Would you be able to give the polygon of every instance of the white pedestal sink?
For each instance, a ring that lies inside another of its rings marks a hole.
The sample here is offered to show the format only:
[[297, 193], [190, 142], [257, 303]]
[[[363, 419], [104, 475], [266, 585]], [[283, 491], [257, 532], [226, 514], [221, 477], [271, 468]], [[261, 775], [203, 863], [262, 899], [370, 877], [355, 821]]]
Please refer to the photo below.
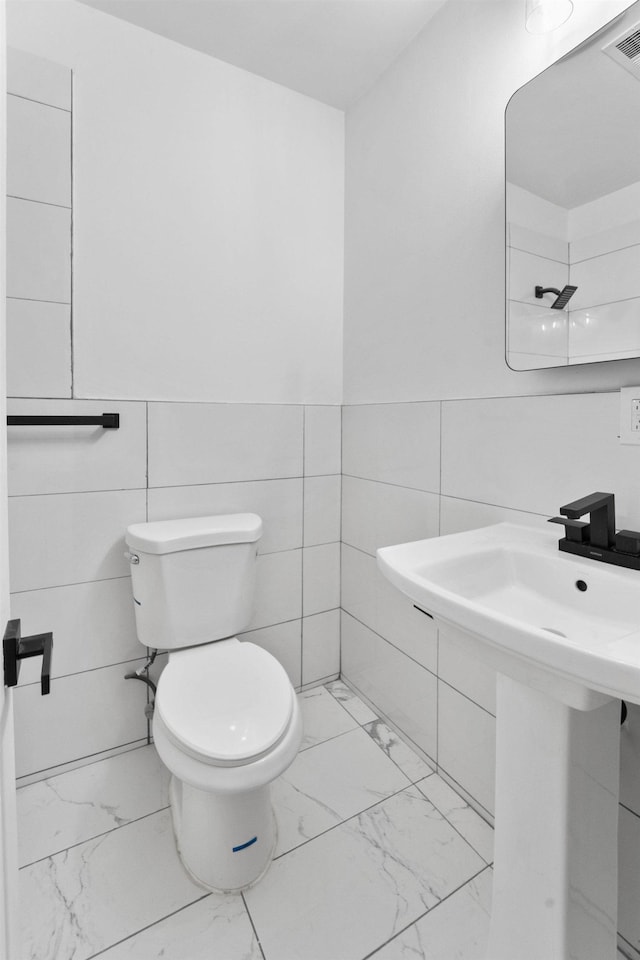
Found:
[[483, 659], [498, 670], [494, 892], [487, 960], [614, 960], [616, 954], [617, 864], [620, 698], [640, 703], [640, 572], [559, 553], [557, 533], [507, 524], [378, 550], [378, 565], [389, 580], [425, 611], [468, 632], [470, 644], [481, 644]]

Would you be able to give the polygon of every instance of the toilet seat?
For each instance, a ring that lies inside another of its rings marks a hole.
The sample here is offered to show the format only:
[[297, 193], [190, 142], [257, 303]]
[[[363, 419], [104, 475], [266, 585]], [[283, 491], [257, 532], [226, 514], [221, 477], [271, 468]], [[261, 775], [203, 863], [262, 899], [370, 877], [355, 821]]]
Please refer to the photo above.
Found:
[[178, 749], [197, 760], [216, 766], [238, 766], [258, 760], [276, 747], [286, 734], [292, 718], [295, 694], [287, 674], [275, 658], [254, 644], [234, 638], [173, 652], [160, 678], [155, 704], [166, 734]]

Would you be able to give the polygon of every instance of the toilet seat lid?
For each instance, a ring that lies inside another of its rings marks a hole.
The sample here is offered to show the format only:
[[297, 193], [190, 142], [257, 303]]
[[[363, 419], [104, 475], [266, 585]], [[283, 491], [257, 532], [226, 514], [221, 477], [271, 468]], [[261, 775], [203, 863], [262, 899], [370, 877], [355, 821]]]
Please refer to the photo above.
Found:
[[234, 638], [180, 651], [172, 655], [160, 678], [156, 700], [156, 707], [167, 730], [180, 748], [191, 755], [211, 763], [240, 764], [262, 755], [281, 739], [289, 724], [293, 708], [293, 689], [284, 668], [269, 653], [249, 642], [241, 642]]

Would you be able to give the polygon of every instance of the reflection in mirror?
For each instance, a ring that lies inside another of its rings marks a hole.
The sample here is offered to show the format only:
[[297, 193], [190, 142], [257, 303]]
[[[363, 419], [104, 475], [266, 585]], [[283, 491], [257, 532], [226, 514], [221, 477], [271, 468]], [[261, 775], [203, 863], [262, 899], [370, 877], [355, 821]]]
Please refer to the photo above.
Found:
[[640, 356], [640, 0], [626, 13], [515, 93], [506, 110], [507, 362], [512, 369], [521, 370], [586, 363]]

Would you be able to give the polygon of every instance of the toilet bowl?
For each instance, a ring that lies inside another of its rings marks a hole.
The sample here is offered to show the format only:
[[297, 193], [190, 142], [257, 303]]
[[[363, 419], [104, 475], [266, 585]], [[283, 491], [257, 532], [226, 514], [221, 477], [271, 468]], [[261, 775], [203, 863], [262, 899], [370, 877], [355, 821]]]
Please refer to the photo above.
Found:
[[269, 786], [294, 760], [302, 740], [302, 724], [297, 698], [288, 676], [277, 660], [262, 648], [229, 635], [216, 638], [233, 623], [239, 631], [250, 619], [256, 544], [261, 532], [261, 519], [251, 514], [132, 525], [127, 532], [138, 637], [147, 646], [159, 635], [170, 656], [157, 684], [152, 735], [160, 758], [171, 773], [170, 800], [178, 853], [191, 876], [209, 890], [228, 892], [242, 890], [262, 877], [273, 856], [277, 839]]

